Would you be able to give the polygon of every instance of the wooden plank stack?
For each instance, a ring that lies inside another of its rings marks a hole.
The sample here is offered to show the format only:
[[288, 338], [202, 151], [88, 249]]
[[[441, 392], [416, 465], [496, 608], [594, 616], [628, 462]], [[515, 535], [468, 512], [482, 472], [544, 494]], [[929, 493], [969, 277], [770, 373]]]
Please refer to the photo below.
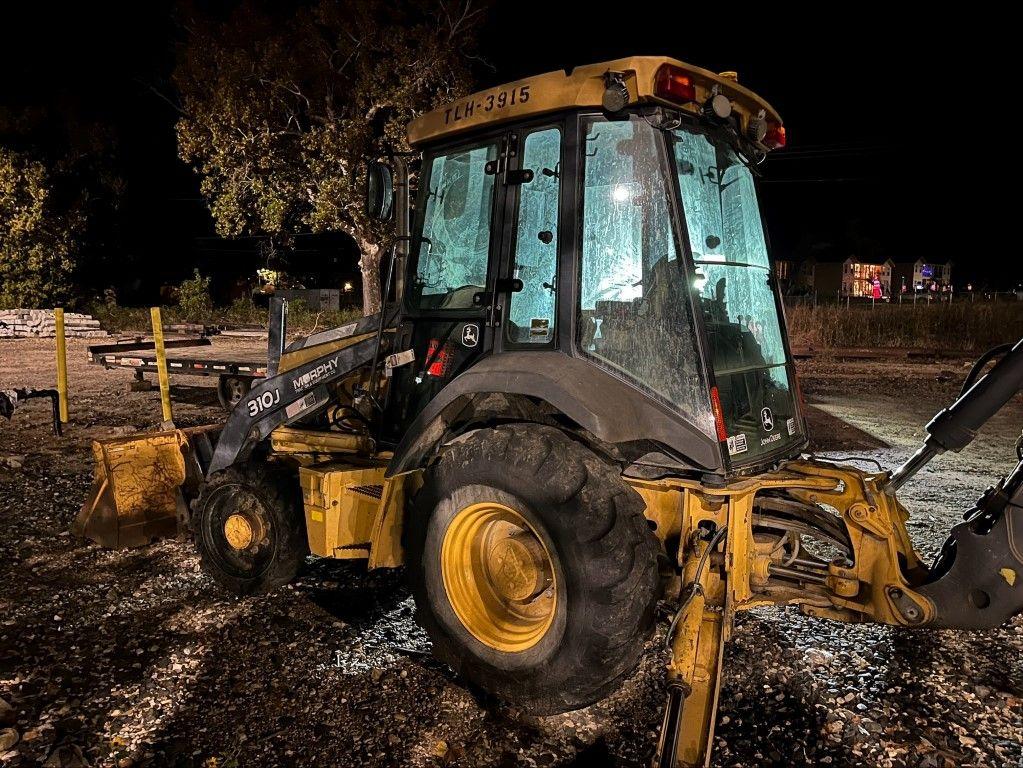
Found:
[[[14, 309], [12, 310], [0, 310], [0, 338], [25, 337], [36, 337], [53, 338], [56, 332], [54, 314], [53, 310]], [[109, 334], [101, 329], [99, 321], [86, 314], [65, 312], [65, 336], [71, 338], [106, 338]]]

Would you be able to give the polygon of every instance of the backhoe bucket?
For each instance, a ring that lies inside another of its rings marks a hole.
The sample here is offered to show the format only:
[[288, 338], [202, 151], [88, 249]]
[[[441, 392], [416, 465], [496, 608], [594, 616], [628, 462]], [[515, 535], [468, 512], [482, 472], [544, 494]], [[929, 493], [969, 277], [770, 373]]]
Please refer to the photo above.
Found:
[[145, 545], [159, 538], [176, 535], [183, 525], [187, 525], [188, 509], [182, 492], [183, 486], [197, 482], [201, 475], [191, 440], [210, 428], [198, 428], [147, 433], [93, 442], [95, 471], [93, 484], [81, 511], [72, 525], [72, 532], [78, 536], [88, 538], [106, 548], [127, 548]]

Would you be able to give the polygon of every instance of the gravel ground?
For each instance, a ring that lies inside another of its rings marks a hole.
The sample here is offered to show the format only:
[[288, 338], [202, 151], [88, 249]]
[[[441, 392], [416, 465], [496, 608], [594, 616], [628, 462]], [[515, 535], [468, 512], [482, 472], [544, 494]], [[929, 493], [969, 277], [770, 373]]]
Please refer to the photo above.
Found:
[[[160, 419], [157, 393], [125, 393], [130, 373], [85, 366], [84, 343], [70, 342], [72, 421], [62, 441], [49, 436], [47, 404], [32, 402], [0, 427], [0, 762], [7, 766], [229, 766], [324, 765], [351, 766], [647, 766], [654, 747], [663, 694], [663, 622], [639, 671], [616, 695], [586, 710], [537, 720], [492, 705], [431, 659], [399, 572], [365, 573], [359, 565], [322, 561], [309, 565], [297, 582], [269, 596], [240, 600], [220, 594], [201, 572], [190, 545], [173, 539], [132, 551], [109, 552], [73, 539], [67, 531], [90, 482], [89, 440], [153, 426]], [[713, 765], [948, 766], [1023, 766], [1023, 621], [979, 634], [842, 625], [807, 619], [794, 610], [759, 610], [742, 616], [727, 655]], [[894, 466], [916, 448], [928, 417], [951, 398], [965, 371], [960, 364], [856, 365], [812, 361], [803, 365], [803, 391], [816, 406], [817, 450], [852, 451]], [[1014, 402], [962, 456], [941, 457], [904, 491], [913, 533], [926, 556], [934, 553], [964, 508], [1011, 465], [1012, 445], [1023, 419], [1023, 403]], [[52, 379], [52, 341], [0, 341], [0, 386], [48, 386]], [[174, 392], [177, 423], [188, 426], [219, 416], [212, 388], [176, 386]]]

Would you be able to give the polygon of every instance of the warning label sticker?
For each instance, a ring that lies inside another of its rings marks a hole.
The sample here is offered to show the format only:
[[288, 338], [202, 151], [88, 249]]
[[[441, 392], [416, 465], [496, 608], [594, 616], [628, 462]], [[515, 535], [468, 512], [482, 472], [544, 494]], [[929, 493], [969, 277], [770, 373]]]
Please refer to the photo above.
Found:
[[317, 405], [317, 392], [310, 392], [301, 399], [290, 404], [286, 407], [285, 412], [288, 419], [292, 419], [304, 411]]
[[727, 444], [729, 455], [734, 455], [746, 452], [748, 449], [747, 439], [745, 433], [741, 433], [727, 438]]
[[796, 422], [794, 418], [789, 418], [786, 423], [788, 435], [791, 436], [796, 433]]

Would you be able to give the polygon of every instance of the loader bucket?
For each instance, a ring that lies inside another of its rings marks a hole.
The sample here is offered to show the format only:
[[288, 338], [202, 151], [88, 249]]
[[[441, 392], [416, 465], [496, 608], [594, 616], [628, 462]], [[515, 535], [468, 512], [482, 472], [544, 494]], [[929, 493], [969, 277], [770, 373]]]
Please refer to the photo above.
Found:
[[81, 511], [73, 523], [72, 530], [75, 535], [91, 539], [102, 546], [110, 548], [126, 548], [142, 546], [158, 538], [175, 535], [179, 529], [179, 520], [187, 520], [187, 509], [182, 493], [183, 484], [198, 473], [190, 441], [192, 430], [174, 430], [139, 434], [93, 442], [95, 467], [93, 484]]

